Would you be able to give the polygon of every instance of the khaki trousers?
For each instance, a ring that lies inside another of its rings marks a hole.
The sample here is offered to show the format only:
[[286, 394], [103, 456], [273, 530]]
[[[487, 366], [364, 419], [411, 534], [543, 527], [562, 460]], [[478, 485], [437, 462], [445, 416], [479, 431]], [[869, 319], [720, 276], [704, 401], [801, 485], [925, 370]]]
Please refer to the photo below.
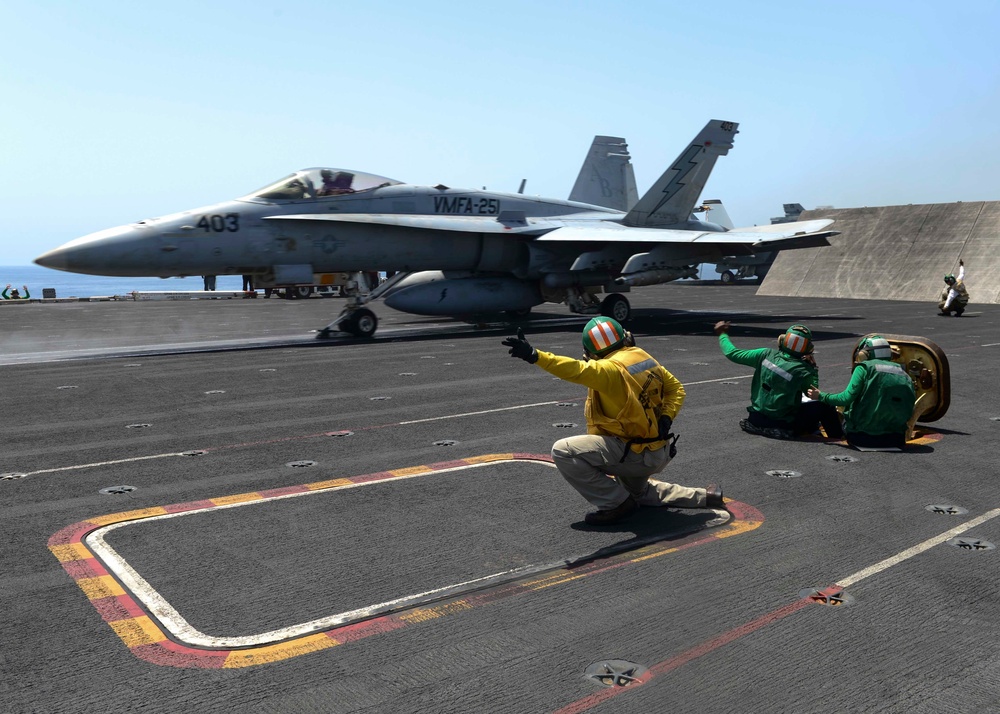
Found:
[[651, 479], [651, 475], [663, 470], [670, 460], [667, 446], [657, 450], [647, 450], [637, 453], [629, 449], [624, 461], [625, 445], [619, 438], [597, 435], [580, 435], [559, 440], [553, 446], [551, 452], [555, 465], [566, 480], [589, 502], [600, 510], [612, 509], [624, 503], [631, 493], [642, 506], [660, 506], [669, 505], [677, 507], [700, 508], [706, 506], [706, 492], [704, 488], [693, 488]]

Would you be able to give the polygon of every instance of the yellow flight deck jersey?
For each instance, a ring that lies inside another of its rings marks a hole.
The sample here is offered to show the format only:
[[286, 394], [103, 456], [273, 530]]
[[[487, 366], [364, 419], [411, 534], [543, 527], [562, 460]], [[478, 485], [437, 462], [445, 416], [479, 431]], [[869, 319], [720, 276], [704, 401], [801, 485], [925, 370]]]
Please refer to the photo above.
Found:
[[[582, 361], [536, 349], [538, 357], [537, 365], [553, 375], [566, 381], [583, 385], [589, 389], [585, 410], [589, 434], [611, 436], [626, 439], [659, 437], [657, 422], [659, 415], [664, 414], [674, 420], [681, 407], [686, 393], [681, 383], [646, 352], [636, 347], [625, 347], [602, 359]], [[632, 444], [631, 449], [636, 452], [664, 447], [665, 439], [652, 442]]]

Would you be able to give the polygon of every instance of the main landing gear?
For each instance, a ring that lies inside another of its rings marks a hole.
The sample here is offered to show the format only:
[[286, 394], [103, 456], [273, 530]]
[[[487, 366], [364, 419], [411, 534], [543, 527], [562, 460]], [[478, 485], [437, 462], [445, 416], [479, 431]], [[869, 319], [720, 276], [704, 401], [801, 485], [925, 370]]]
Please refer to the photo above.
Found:
[[631, 317], [631, 309], [629, 301], [620, 293], [610, 293], [603, 300], [599, 300], [596, 293], [575, 287], [566, 289], [565, 294], [555, 301], [564, 301], [573, 313], [585, 315], [600, 315], [613, 318], [622, 324]]
[[630, 302], [622, 295], [618, 293], [613, 293], [606, 296], [601, 304], [601, 314], [606, 317], [610, 317], [621, 323], [627, 322], [631, 314]]

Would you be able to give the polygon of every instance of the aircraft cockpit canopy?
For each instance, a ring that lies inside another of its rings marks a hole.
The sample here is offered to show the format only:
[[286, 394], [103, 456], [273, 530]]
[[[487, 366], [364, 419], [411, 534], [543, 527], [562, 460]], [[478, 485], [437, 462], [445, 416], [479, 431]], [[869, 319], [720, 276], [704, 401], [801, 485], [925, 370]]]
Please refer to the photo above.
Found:
[[282, 200], [304, 200], [364, 192], [387, 186], [400, 184], [401, 182], [377, 175], [334, 168], [311, 168], [298, 171], [276, 182], [269, 184], [243, 198], [271, 201]]

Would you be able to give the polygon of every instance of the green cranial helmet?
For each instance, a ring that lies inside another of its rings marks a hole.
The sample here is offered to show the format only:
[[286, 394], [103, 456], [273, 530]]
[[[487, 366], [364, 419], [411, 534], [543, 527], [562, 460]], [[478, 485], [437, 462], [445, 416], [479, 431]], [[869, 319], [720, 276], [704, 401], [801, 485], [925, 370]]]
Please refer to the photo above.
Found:
[[879, 335], [871, 335], [863, 339], [858, 346], [857, 351], [856, 363], [870, 359], [892, 360], [892, 351], [890, 343], [883, 337]]
[[616, 320], [606, 317], [595, 317], [588, 322], [584, 329], [582, 336], [582, 343], [585, 351], [593, 356], [601, 357], [619, 348], [624, 344], [626, 333], [623, 327]]
[[955, 284], [956, 280], [955, 276], [952, 274], [946, 274], [944, 277], [944, 282], [949, 285], [951, 285]]
[[813, 344], [811, 331], [803, 325], [791, 325], [788, 330], [778, 338], [779, 349], [794, 356], [803, 356], [812, 353], [814, 348]]

